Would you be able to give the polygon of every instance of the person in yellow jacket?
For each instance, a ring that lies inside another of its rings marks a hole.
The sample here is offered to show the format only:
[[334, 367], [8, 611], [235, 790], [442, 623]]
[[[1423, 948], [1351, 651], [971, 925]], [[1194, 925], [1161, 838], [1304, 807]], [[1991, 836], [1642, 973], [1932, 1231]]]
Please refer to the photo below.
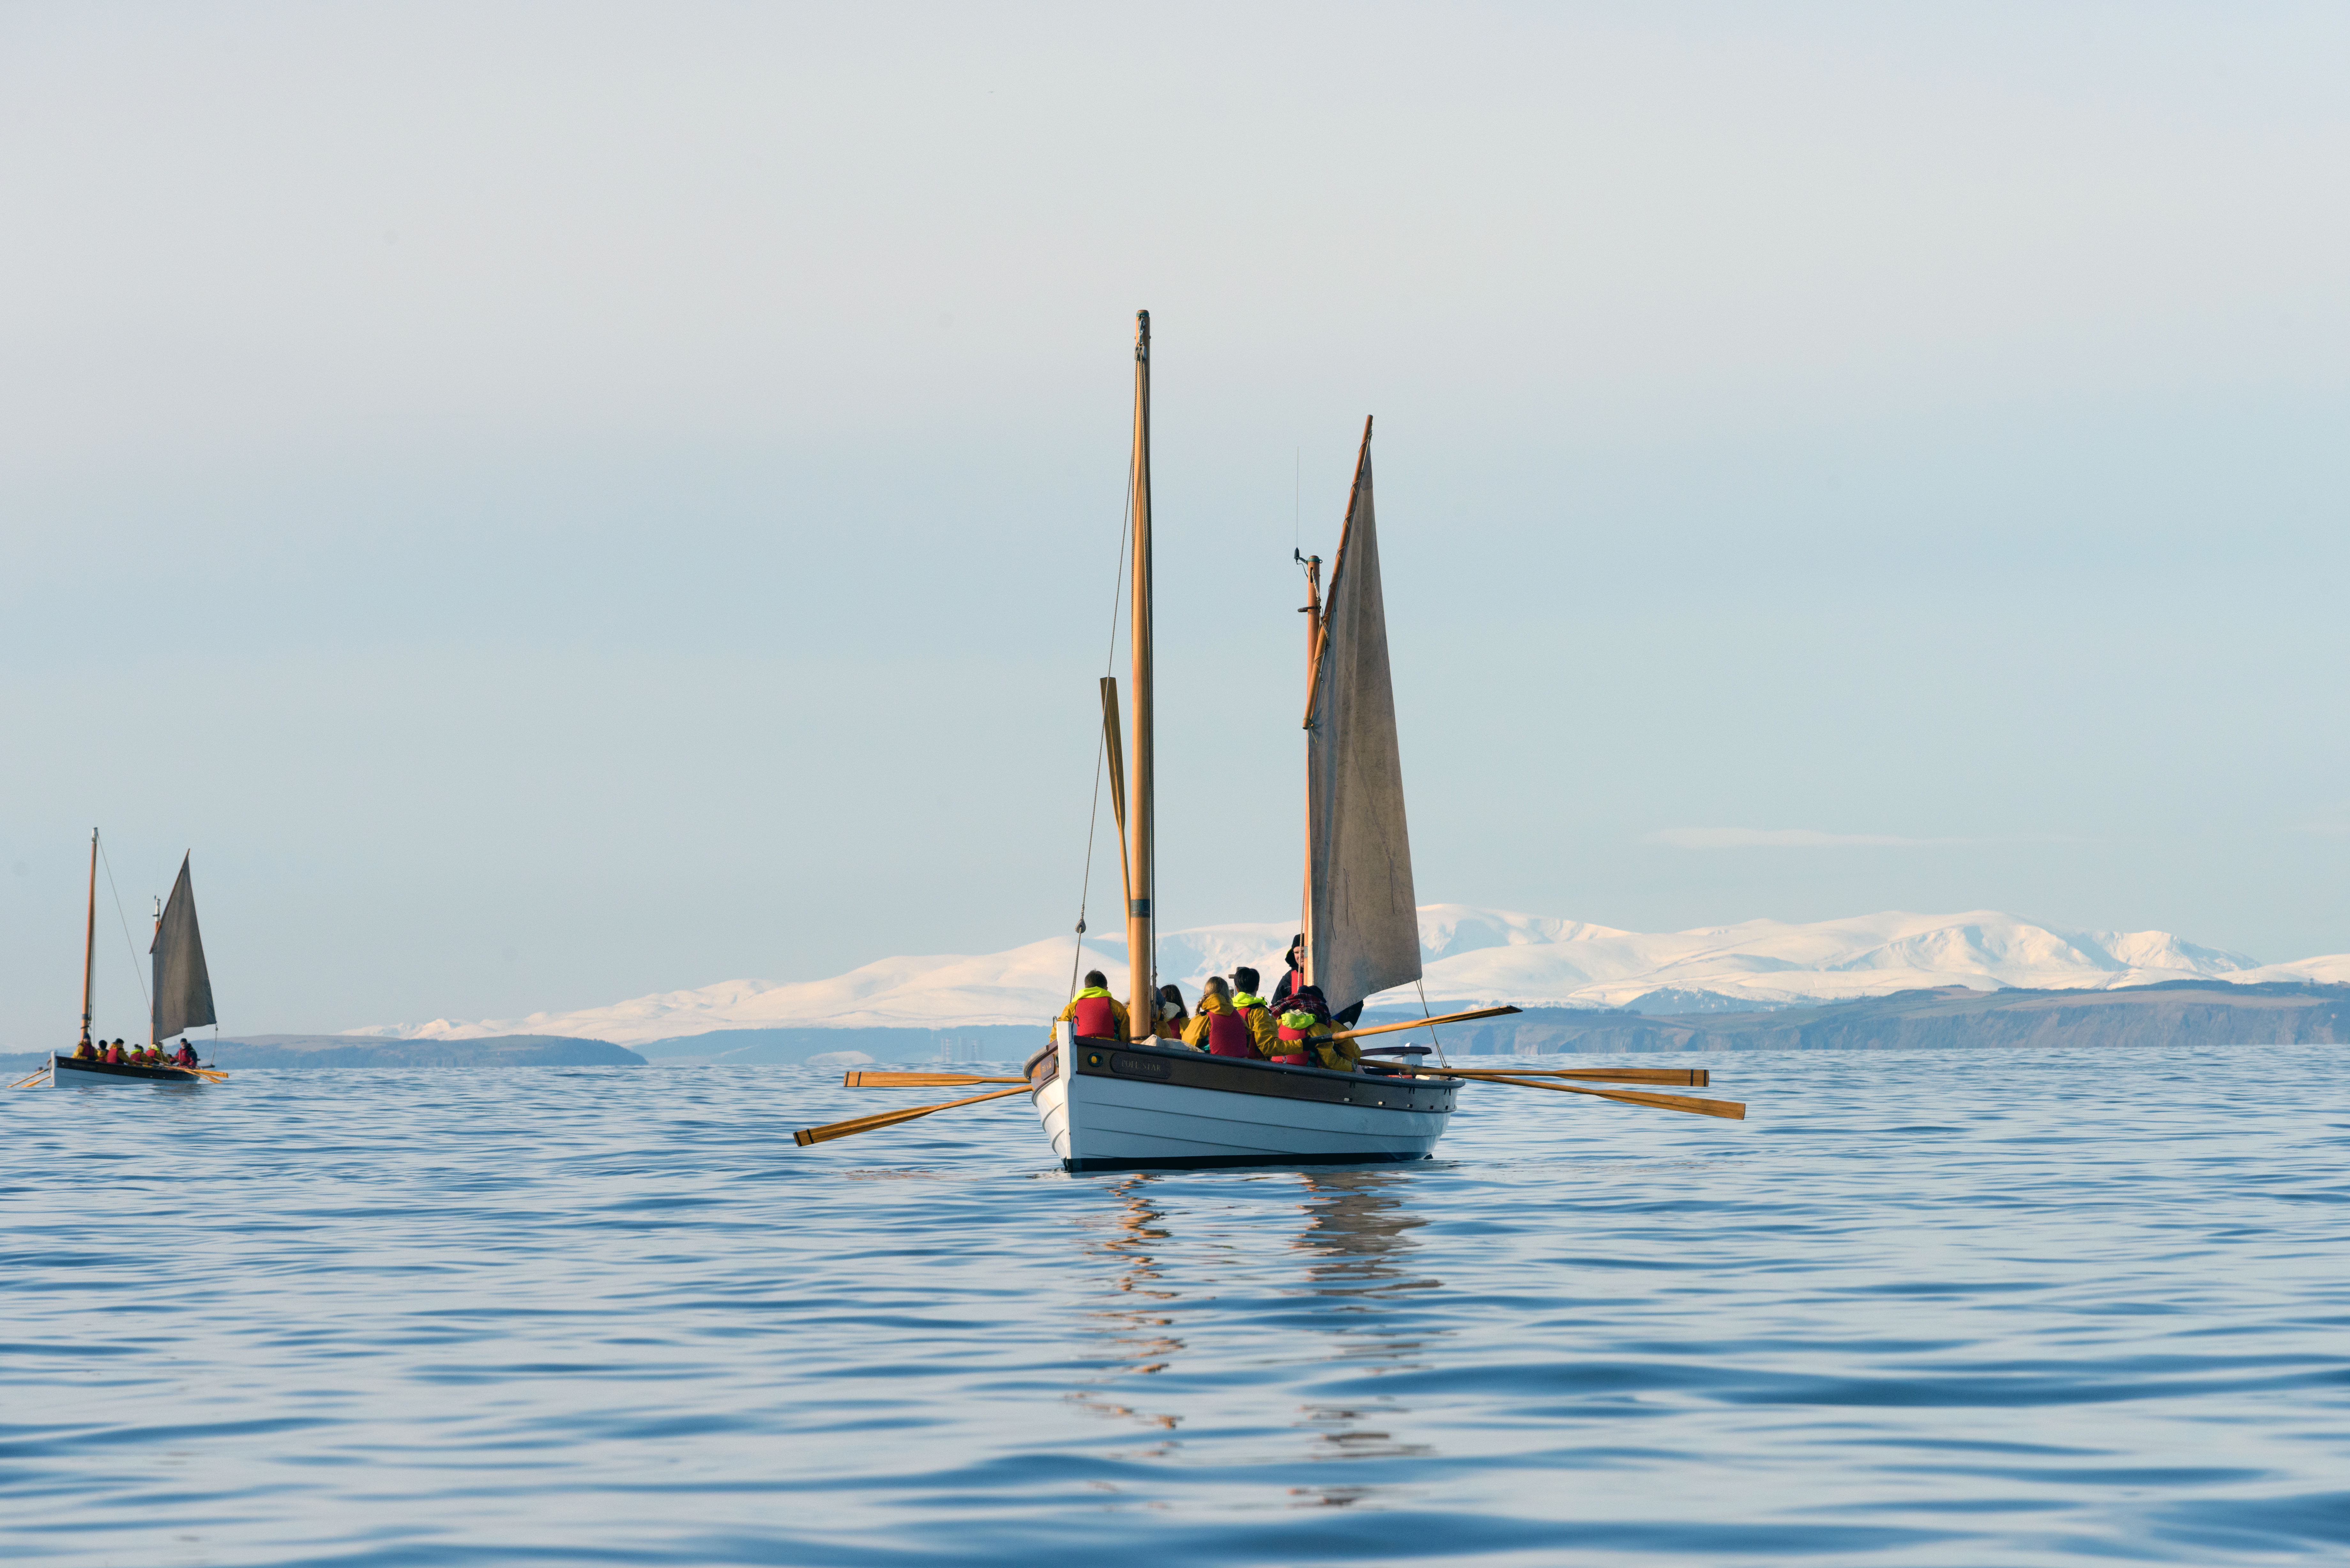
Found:
[[1253, 1058], [1256, 1054], [1246, 1024], [1233, 1006], [1227, 982], [1221, 976], [1211, 976], [1205, 981], [1198, 1007], [1181, 1033], [1182, 1043], [1196, 1050], [1214, 1054]]
[[1301, 986], [1291, 999], [1291, 1007], [1276, 1019], [1280, 1054], [1276, 1059], [1288, 1064], [1317, 1065], [1329, 1070], [1350, 1072], [1358, 1070], [1360, 1049], [1356, 1041], [1336, 1039], [1325, 1000], [1317, 987]]
[[1108, 992], [1103, 971], [1092, 971], [1084, 975], [1085, 983], [1054, 1022], [1072, 1022], [1076, 1038], [1131, 1040], [1128, 1009]]
[[1232, 1003], [1248, 1027], [1253, 1049], [1259, 1057], [1270, 1060], [1281, 1054], [1278, 1033], [1270, 1008], [1263, 999], [1254, 993], [1259, 981], [1258, 972], [1252, 968], [1239, 967], [1232, 973]]
[[1191, 1019], [1179, 986], [1170, 983], [1160, 986], [1159, 994], [1157, 1038], [1172, 1043], [1181, 1041]]

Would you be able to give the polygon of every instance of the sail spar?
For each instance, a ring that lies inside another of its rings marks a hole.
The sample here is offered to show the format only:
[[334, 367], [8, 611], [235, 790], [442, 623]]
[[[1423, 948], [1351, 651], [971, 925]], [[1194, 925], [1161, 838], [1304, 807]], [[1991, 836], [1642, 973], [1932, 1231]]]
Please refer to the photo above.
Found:
[[1418, 980], [1422, 971], [1373, 503], [1370, 423], [1367, 421], [1349, 508], [1326, 599], [1308, 711], [1307, 957], [1310, 975], [1333, 1010], [1343, 1010], [1381, 991]]
[[184, 1033], [190, 1027], [217, 1023], [193, 898], [188, 860], [186, 857], [161, 916], [151, 950], [153, 974], [152, 1039], [156, 1044]]

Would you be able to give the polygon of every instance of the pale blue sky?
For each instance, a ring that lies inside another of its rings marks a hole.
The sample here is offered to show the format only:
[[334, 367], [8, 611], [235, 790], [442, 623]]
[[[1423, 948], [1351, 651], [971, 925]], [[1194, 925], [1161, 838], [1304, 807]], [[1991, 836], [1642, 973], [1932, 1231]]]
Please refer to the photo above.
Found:
[[[226, 1029], [285, 1031], [579, 1006], [735, 977], [817, 978], [889, 953], [996, 950], [1074, 919], [1124, 463], [1131, 311], [1158, 326], [1164, 916], [1173, 926], [1284, 917], [1297, 897], [1301, 651], [1292, 542], [1330, 552], [1360, 419], [1373, 414], [1420, 896], [1650, 929], [1989, 906], [2064, 925], [2165, 929], [2273, 961], [2350, 948], [2350, 742], [2345, 739], [2350, 104], [2339, 89], [2350, 15], [2330, 6], [868, 8], [231, 5], [0, 7], [0, 721], [10, 742], [0, 816], [0, 1048], [70, 1037], [88, 826], [101, 823], [134, 917], [190, 847]], [[101, 1028], [136, 1033], [139, 1002], [117, 935], [101, 947]]]

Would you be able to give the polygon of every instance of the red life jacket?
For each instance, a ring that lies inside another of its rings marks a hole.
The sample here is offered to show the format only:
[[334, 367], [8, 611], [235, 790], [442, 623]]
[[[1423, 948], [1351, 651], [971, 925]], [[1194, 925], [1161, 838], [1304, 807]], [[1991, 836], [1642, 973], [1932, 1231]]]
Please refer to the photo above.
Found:
[[1222, 1011], [1206, 1013], [1211, 1054], [1221, 1056], [1253, 1057], [1255, 1054], [1250, 1031], [1244, 1019], [1235, 1012]]
[[1116, 1039], [1118, 1033], [1112, 1000], [1107, 996], [1080, 996], [1075, 1000], [1073, 1020], [1075, 1035], [1082, 1038]]

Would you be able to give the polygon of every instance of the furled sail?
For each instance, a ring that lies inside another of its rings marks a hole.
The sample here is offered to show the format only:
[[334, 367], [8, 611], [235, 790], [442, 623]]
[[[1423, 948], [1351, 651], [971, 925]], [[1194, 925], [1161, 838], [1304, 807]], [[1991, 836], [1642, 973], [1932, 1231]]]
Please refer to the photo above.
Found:
[[181, 1034], [191, 1027], [217, 1023], [193, 898], [188, 860], [185, 857], [151, 948], [153, 976], [153, 1039], [159, 1042]]
[[1380, 991], [1418, 980], [1422, 972], [1373, 503], [1369, 424], [1367, 421], [1349, 509], [1329, 587], [1306, 721], [1308, 738], [1307, 937], [1310, 974], [1333, 1010], [1343, 1010]]

